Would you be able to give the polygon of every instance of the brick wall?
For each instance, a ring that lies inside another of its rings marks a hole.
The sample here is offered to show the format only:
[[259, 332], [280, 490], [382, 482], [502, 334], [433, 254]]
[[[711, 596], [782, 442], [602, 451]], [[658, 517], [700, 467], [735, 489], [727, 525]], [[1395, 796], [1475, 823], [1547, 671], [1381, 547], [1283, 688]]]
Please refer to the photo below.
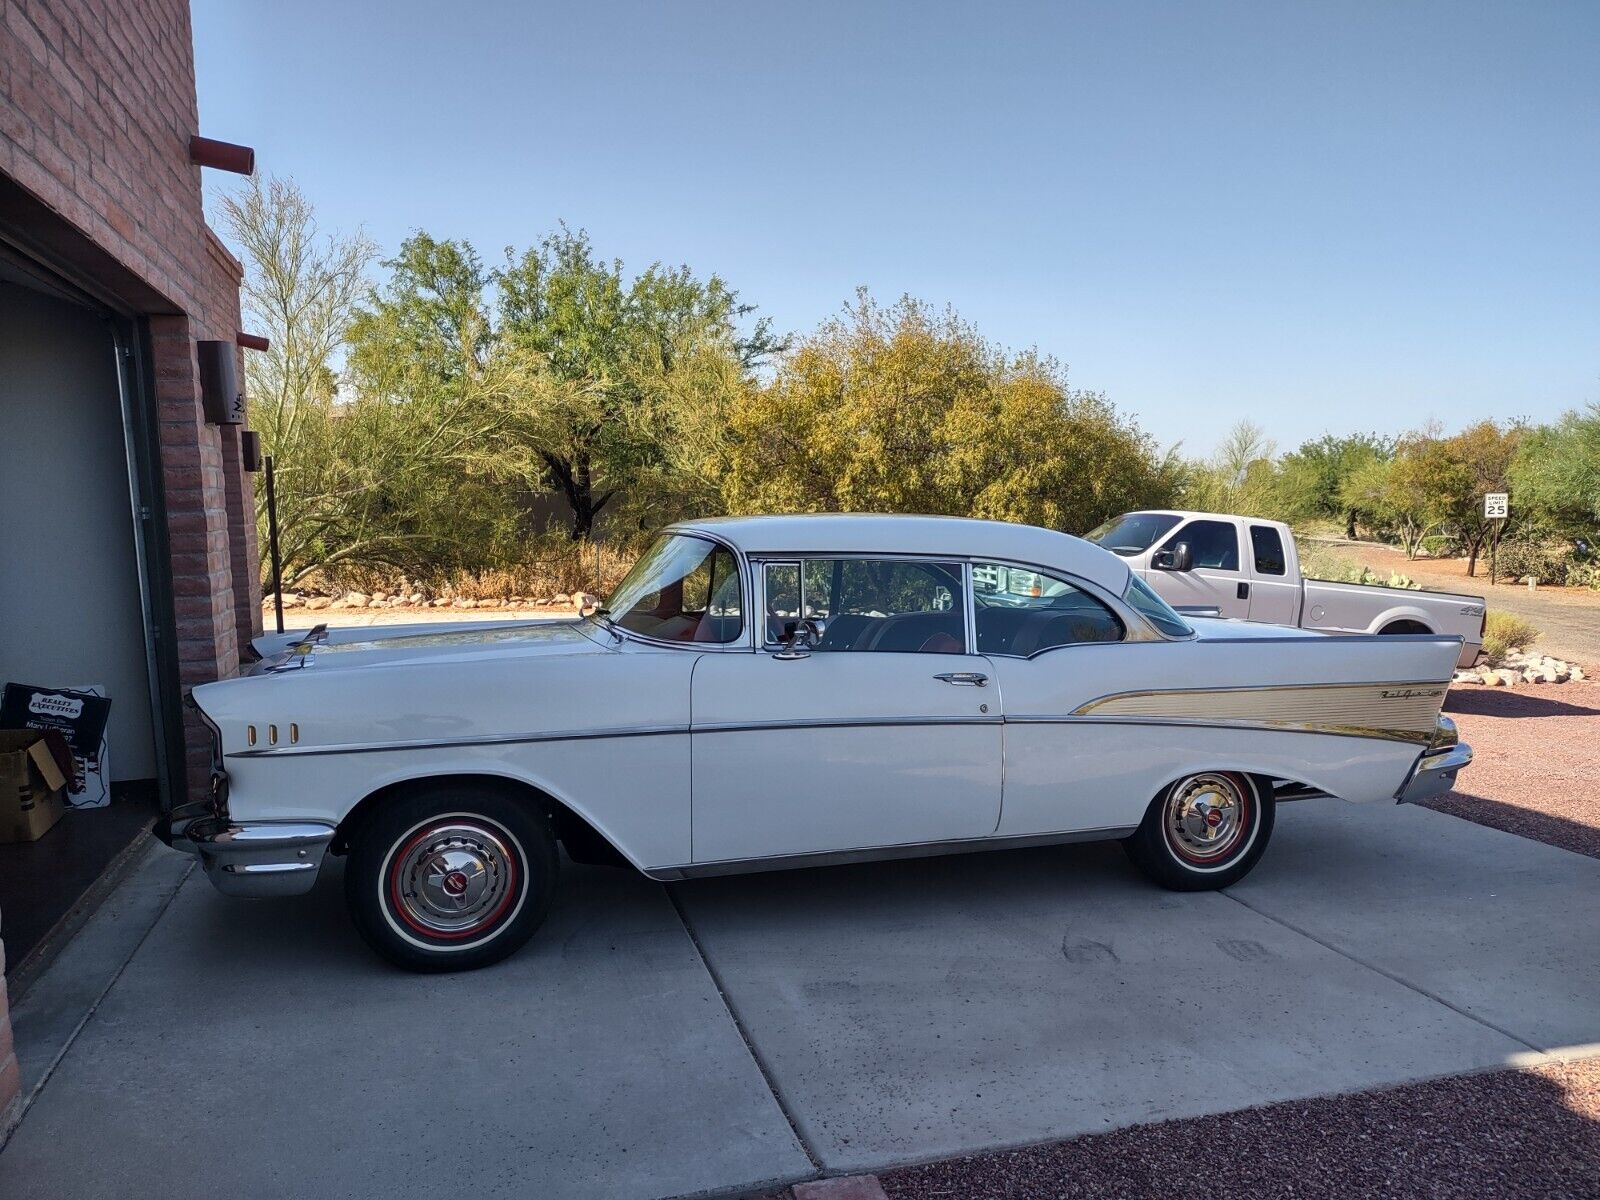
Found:
[[[149, 320], [163, 488], [168, 516], [181, 680], [185, 687], [237, 672], [240, 647], [261, 626], [251, 480], [241, 469], [238, 430], [206, 424], [201, 406], [196, 340], [233, 340], [239, 328], [239, 265], [204, 224], [200, 170], [188, 161], [188, 141], [198, 127], [188, 0], [0, 0], [0, 185], [22, 199], [0, 208], [0, 219], [19, 240], [41, 247], [77, 277]], [[0, 988], [0, 1123], [17, 1090], [4, 991]], [[186, 715], [190, 787], [206, 781], [210, 751], [203, 726]]]
[[[204, 224], [199, 168], [188, 162], [188, 138], [199, 131], [187, 0], [0, 0], [0, 171], [40, 200], [76, 235], [150, 289], [140, 306], [150, 317], [163, 480], [169, 522], [181, 676], [185, 686], [236, 672], [241, 644], [260, 628], [260, 596], [255, 564], [252, 479], [242, 471], [237, 430], [208, 425], [201, 410], [196, 339], [233, 340], [239, 328], [239, 265]], [[204, 728], [193, 725], [190, 744], [193, 781], [204, 782]]]

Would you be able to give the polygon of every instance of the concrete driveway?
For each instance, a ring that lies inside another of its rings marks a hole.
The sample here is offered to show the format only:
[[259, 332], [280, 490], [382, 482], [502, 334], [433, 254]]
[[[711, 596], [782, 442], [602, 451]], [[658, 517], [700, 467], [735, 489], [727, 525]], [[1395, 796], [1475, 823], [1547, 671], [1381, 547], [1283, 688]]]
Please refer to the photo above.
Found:
[[[823, 1173], [862, 1169], [1535, 1059], [1600, 1041], [1600, 862], [1423, 809], [1307, 802], [1282, 809], [1274, 844], [1249, 881], [1225, 894], [1172, 895], [1144, 884], [1111, 845], [1005, 853], [658, 886], [618, 870], [570, 868], [549, 926], [513, 960], [479, 974], [426, 978], [391, 972], [363, 949], [346, 922], [335, 877], [298, 902], [228, 901], [195, 876], [173, 889], [174, 861], [161, 850], [17, 1007], [18, 1055], [40, 1090], [0, 1161], [0, 1196], [35, 1197], [387, 1196], [415, 1188], [548, 1197], [660, 1197], [746, 1190]], [[69, 996], [101, 998], [75, 1038], [56, 1009]]]

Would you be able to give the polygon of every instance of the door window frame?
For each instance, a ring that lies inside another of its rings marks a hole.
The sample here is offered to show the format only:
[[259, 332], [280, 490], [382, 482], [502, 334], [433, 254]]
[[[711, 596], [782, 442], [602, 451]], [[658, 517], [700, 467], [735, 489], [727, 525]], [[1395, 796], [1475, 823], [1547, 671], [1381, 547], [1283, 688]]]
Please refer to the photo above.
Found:
[[893, 561], [934, 566], [951, 565], [960, 567], [963, 610], [963, 649], [957, 653], [962, 656], [977, 656], [973, 599], [972, 560], [962, 554], [934, 555], [916, 553], [811, 551], [802, 553], [754, 554], [749, 556], [752, 576], [760, 580], [759, 615], [760, 640], [755, 647], [759, 650], [777, 650], [783, 643], [767, 641], [766, 632], [768, 614], [767, 566], [797, 566], [799, 570], [799, 608], [804, 613], [804, 591], [805, 563], [812, 561]]
[[1220, 525], [1231, 530], [1233, 536], [1236, 564], [1234, 568], [1211, 566], [1195, 563], [1191, 570], [1214, 571], [1229, 575], [1248, 577], [1251, 573], [1245, 570], [1246, 557], [1239, 523], [1210, 517], [1194, 517], [1182, 523], [1166, 537], [1156, 550], [1169, 550], [1180, 541], [1185, 540], [1184, 533], [1200, 523]]

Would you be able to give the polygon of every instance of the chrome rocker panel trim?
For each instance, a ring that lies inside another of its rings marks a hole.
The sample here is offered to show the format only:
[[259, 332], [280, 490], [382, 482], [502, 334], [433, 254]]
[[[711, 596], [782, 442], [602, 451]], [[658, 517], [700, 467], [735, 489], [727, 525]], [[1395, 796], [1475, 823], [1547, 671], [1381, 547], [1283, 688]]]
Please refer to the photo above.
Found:
[[1471, 746], [1465, 743], [1456, 744], [1423, 754], [1419, 759], [1410, 777], [1397, 798], [1402, 803], [1421, 801], [1447, 792], [1454, 786], [1458, 772], [1472, 763], [1473, 753]]
[[268, 897], [300, 894], [309, 891], [315, 883], [327, 849], [335, 833], [335, 827], [319, 822], [265, 822], [234, 824], [215, 816], [190, 822], [182, 834], [183, 847], [196, 853], [212, 884], [222, 893], [241, 896]]
[[1137, 825], [1049, 833], [895, 844], [855, 849], [806, 852], [796, 854], [719, 860], [650, 869], [641, 872], [651, 879], [667, 882], [727, 875], [880, 862], [992, 850], [1009, 850], [1121, 839], [1136, 831]]

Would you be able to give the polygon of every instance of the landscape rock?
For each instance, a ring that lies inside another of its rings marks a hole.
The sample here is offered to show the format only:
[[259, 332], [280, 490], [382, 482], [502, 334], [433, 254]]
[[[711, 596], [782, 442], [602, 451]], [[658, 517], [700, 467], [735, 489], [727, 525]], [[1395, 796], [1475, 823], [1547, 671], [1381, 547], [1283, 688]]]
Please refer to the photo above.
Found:
[[364, 593], [352, 591], [346, 593], [343, 599], [346, 605], [352, 607], [365, 607], [370, 600], [370, 596]]
[[332, 602], [328, 597], [311, 597], [305, 601], [305, 607], [309, 610], [322, 610], [330, 607]]
[[412, 592], [408, 598], [408, 602], [413, 605], [418, 605], [422, 604], [424, 598], [421, 592]]
[[558, 593], [554, 598], [554, 604], [563, 606], [572, 602], [572, 597], [566, 593]]

